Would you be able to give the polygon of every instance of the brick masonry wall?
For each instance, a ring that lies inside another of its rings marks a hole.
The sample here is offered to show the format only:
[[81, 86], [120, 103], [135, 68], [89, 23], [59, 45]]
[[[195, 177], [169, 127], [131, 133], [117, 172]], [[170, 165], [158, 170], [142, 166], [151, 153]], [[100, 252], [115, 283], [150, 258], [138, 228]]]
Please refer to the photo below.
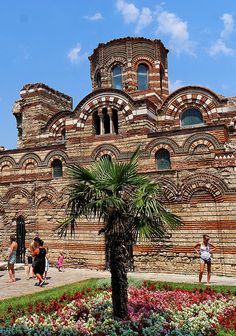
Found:
[[[235, 260], [236, 248], [236, 212], [235, 208], [236, 196], [236, 173], [234, 148], [236, 140], [235, 124], [236, 116], [236, 105], [233, 98], [228, 99], [218, 96], [208, 89], [192, 86], [180, 89], [168, 96], [164, 101], [149, 99], [138, 92], [129, 93], [107, 87], [96, 89], [82, 100], [75, 109], [71, 112], [71, 98], [44, 85], [45, 84], [27, 86], [22, 94], [22, 101], [14, 106], [14, 114], [22, 114], [30, 118], [18, 122], [18, 128], [22, 127], [23, 132], [16, 150], [0, 151], [0, 255], [2, 259], [6, 253], [9, 235], [16, 232], [16, 221], [19, 216], [24, 218], [26, 230], [26, 245], [28, 245], [35, 235], [41, 235], [49, 249], [51, 263], [55, 263], [60, 250], [65, 253], [67, 266], [105, 269], [105, 239], [97, 234], [102, 225], [96, 221], [89, 222], [82, 218], [77, 223], [75, 235], [60, 238], [54, 230], [66, 216], [66, 206], [69, 180], [66, 175], [66, 164], [74, 162], [87, 166], [103, 155], [108, 153], [114, 160], [127, 161], [140, 144], [139, 172], [147, 175], [160, 182], [163, 188], [163, 202], [175, 213], [181, 216], [184, 224], [181, 229], [172, 233], [171, 237], [155, 245], [147, 242], [138, 242], [134, 249], [134, 269], [142, 271], [175, 272], [195, 273], [199, 266], [199, 260], [193, 249], [204, 233], [210, 234], [213, 243], [218, 246], [213, 259], [213, 272], [219, 274], [236, 275], [236, 264]], [[110, 53], [116, 56], [120, 42], [122, 57], [128, 61], [127, 55], [138, 53], [143, 56], [145, 52], [151, 57], [148, 48], [154, 43], [161, 51], [162, 47], [159, 42], [131, 39], [121, 39], [98, 47], [91, 58], [91, 72], [93, 76], [97, 64], [108, 62]], [[118, 111], [118, 134], [114, 133], [95, 135], [92, 115], [96, 111], [100, 111], [105, 108], [110, 111], [114, 109]], [[191, 107], [197, 108], [203, 115], [203, 124], [189, 127], [181, 127], [180, 119], [182, 112]], [[171, 169], [158, 172], [156, 164], [156, 152], [163, 148], [169, 150], [171, 161]], [[61, 160], [63, 167], [63, 177], [52, 178], [52, 162], [56, 159]], [[151, 54], [162, 58], [163, 63], [167, 52], [163, 49], [161, 54]], [[40, 121], [33, 117], [40, 109], [42, 117]], [[33, 137], [28, 136], [31, 128], [34, 132]], [[36, 107], [35, 101], [39, 102], [40, 108]], [[154, 87], [151, 94], [156, 95]]]

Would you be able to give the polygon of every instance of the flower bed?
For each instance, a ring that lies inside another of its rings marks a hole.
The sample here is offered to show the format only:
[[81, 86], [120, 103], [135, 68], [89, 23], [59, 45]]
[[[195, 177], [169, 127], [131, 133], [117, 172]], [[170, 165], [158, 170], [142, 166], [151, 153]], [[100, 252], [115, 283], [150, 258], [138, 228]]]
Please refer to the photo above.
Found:
[[24, 312], [25, 315], [21, 317], [12, 316], [12, 323], [11, 328], [7, 327], [0, 329], [0, 335], [7, 335], [11, 336], [16, 335], [48, 335], [69, 336], [78, 335], [85, 336], [89, 335], [102, 336], [113, 336], [118, 335], [131, 336], [179, 336], [183, 335], [196, 336], [206, 335], [210, 336], [219, 335], [236, 335], [236, 297], [228, 293], [217, 293], [209, 289], [191, 291], [180, 289], [176, 289], [156, 290], [156, 286], [144, 284], [141, 288], [130, 287], [129, 292], [129, 316], [127, 320], [120, 321], [114, 320], [112, 314], [111, 289], [97, 289], [92, 291], [88, 290], [76, 293], [71, 296], [65, 294], [57, 300], [53, 300], [47, 304], [40, 304], [33, 307], [29, 305]]

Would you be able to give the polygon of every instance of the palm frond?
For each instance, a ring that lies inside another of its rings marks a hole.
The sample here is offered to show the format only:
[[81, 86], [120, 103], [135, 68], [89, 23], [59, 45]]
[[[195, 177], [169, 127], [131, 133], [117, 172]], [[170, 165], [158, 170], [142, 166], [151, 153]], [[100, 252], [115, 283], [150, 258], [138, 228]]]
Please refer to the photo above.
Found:
[[167, 231], [177, 228], [181, 225], [181, 219], [167, 210], [159, 200], [162, 192], [158, 183], [150, 181], [148, 177], [137, 174], [139, 149], [138, 147], [128, 163], [116, 162], [107, 157], [103, 157], [95, 162], [91, 167], [85, 168], [77, 164], [68, 166], [68, 173], [71, 178], [68, 206], [68, 218], [60, 225], [58, 233], [66, 234], [70, 227], [73, 227], [75, 219], [79, 217], [84, 216], [88, 219], [96, 218], [105, 220], [104, 229], [106, 233], [118, 237], [122, 234], [133, 237], [137, 237], [138, 233], [142, 239], [153, 239], [163, 237]]

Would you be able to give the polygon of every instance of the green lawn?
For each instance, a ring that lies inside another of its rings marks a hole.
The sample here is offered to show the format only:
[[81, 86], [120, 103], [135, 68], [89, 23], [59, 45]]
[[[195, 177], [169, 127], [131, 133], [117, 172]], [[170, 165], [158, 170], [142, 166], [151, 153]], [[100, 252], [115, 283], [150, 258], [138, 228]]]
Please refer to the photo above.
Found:
[[[25, 307], [29, 304], [33, 304], [41, 302], [46, 303], [53, 299], [57, 299], [62, 296], [63, 293], [71, 294], [84, 289], [89, 288], [93, 289], [97, 287], [105, 287], [110, 285], [110, 279], [91, 279], [83, 281], [74, 283], [51, 289], [45, 290], [39, 293], [31, 294], [23, 296], [7, 299], [0, 301], [0, 316], [5, 315], [10, 307], [19, 311], [21, 307]], [[178, 283], [168, 282], [159, 282], [147, 281], [147, 283], [154, 284], [160, 289], [177, 288], [189, 290], [193, 290], [197, 288], [205, 289], [207, 287], [205, 285], [191, 284]], [[210, 288], [218, 292], [226, 292], [230, 291], [232, 293], [236, 293], [236, 286], [219, 286], [211, 285]], [[129, 280], [129, 285], [140, 286], [143, 282], [143, 280], [131, 278]]]
[[98, 279], [91, 279], [84, 281], [78, 282], [71, 284], [42, 291], [40, 293], [30, 294], [22, 296], [7, 299], [0, 301], [0, 316], [5, 314], [10, 306], [13, 309], [17, 309], [25, 307], [29, 304], [33, 304], [37, 303], [42, 302], [46, 303], [53, 299], [58, 299], [62, 294], [66, 292], [66, 293], [71, 294], [77, 291], [80, 291], [86, 288], [97, 288]]

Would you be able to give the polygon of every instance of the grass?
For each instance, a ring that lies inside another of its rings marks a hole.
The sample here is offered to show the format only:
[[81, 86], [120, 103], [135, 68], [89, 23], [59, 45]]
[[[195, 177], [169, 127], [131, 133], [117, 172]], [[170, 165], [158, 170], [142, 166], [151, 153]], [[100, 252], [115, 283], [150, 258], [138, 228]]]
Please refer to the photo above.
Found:
[[[7, 313], [9, 306], [13, 310], [17, 309], [18, 311], [22, 308], [28, 306], [29, 303], [33, 305], [40, 302], [46, 303], [53, 299], [57, 299], [65, 293], [70, 294], [80, 291], [87, 288], [94, 289], [98, 287], [101, 288], [105, 288], [110, 287], [110, 279], [91, 279], [83, 281], [74, 283], [36, 293], [3, 300], [0, 303], [0, 317]], [[163, 290], [167, 289], [176, 289], [176, 288], [188, 290], [200, 289], [204, 289], [207, 287], [204, 285], [169, 282], [163, 282], [149, 281], [149, 280], [145, 282], [148, 284], [155, 285], [157, 289]], [[210, 288], [215, 291], [220, 292], [230, 292], [235, 295], [236, 291], [236, 286], [227, 286], [211, 285]], [[129, 277], [129, 286], [139, 287], [143, 284], [143, 280], [135, 278]]]
[[82, 289], [90, 288], [92, 289], [97, 287], [98, 279], [91, 279], [83, 281], [74, 283], [55, 288], [42, 291], [34, 294], [30, 294], [22, 296], [7, 299], [0, 301], [0, 315], [3, 315], [10, 306], [13, 310], [16, 309], [27, 306], [29, 304], [33, 304], [41, 302], [47, 303], [51, 300], [59, 298], [63, 293], [73, 294], [74, 292], [84, 290]]
[[[219, 292], [224, 293], [229, 292], [233, 295], [236, 291], [236, 286], [222, 285], [210, 285], [208, 288], [206, 285], [202, 284], [195, 284], [185, 283], [165, 282], [160, 282], [150, 281], [151, 284], [152, 283], [156, 283], [157, 288], [162, 289], [168, 288], [169, 285], [172, 288], [176, 289], [176, 288], [188, 290], [201, 289], [205, 290], [203, 289], [209, 288], [217, 292]], [[149, 284], [149, 281], [147, 281], [148, 282]]]

